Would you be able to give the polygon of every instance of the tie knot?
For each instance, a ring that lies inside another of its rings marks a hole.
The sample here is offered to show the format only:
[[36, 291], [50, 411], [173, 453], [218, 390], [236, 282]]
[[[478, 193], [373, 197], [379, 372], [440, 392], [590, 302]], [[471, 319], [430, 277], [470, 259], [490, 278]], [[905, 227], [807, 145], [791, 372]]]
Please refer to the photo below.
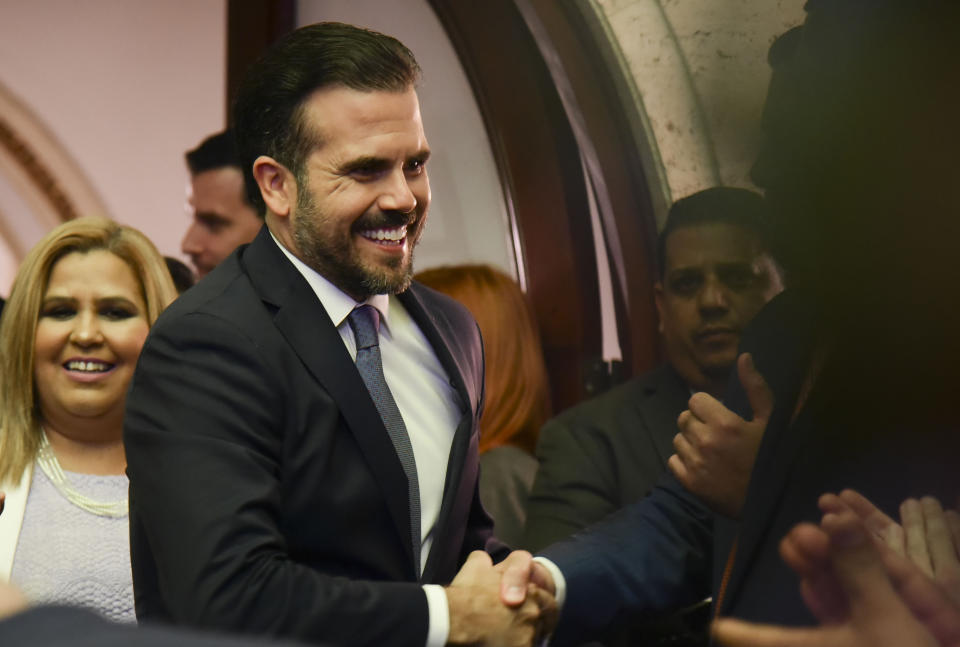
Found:
[[348, 321], [354, 333], [356, 344], [358, 350], [371, 347], [378, 345], [379, 311], [368, 303], [355, 308], [348, 316]]

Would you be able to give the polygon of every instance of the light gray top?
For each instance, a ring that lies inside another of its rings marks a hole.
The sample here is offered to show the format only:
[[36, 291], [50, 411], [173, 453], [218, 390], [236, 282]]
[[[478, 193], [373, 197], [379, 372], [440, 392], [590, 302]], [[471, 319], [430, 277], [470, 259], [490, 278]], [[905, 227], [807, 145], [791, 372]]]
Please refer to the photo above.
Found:
[[[133, 623], [135, 619], [130, 558], [128, 517], [112, 518], [97, 516], [78, 507], [64, 498], [39, 467], [35, 466], [11, 573], [11, 582], [18, 586], [32, 602], [64, 604], [89, 608], [99, 612], [110, 620]], [[87, 497], [106, 502], [125, 499], [129, 487], [126, 475], [92, 475], [64, 471], [67, 479], [74, 488]]]

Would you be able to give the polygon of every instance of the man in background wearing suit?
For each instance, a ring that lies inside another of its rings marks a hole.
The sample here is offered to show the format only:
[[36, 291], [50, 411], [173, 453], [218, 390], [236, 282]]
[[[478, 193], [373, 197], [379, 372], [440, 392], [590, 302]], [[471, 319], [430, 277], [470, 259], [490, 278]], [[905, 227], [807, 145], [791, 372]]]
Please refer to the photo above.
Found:
[[477, 325], [463, 306], [412, 281], [412, 252], [423, 231], [431, 196], [426, 167], [429, 153], [414, 85], [420, 71], [409, 49], [391, 37], [336, 22], [298, 28], [279, 42], [248, 71], [235, 105], [235, 129], [250, 197], [265, 213], [265, 228], [164, 313], [145, 344], [128, 398], [125, 437], [131, 485], [131, 545], [137, 615], [142, 620], [349, 645], [529, 644], [538, 617], [553, 599], [536, 589], [524, 604], [509, 610], [498, 601], [499, 576], [490, 559], [506, 557], [478, 498], [478, 422], [482, 408], [483, 358]]
[[243, 171], [232, 131], [228, 130], [207, 137], [194, 149], [187, 152], [185, 158], [190, 174], [190, 193], [188, 200], [193, 220], [181, 243], [182, 252], [190, 257], [199, 278], [202, 278], [234, 251], [239, 245], [251, 242], [263, 225], [262, 212], [258, 211], [254, 202], [249, 198], [245, 189]]
[[761, 196], [744, 189], [717, 186], [679, 200], [672, 207], [658, 241], [659, 280], [655, 287], [656, 302], [668, 363], [558, 415], [543, 428], [537, 450], [540, 465], [529, 501], [525, 547], [535, 551], [566, 537], [646, 495], [666, 468], [677, 432], [677, 417], [685, 410], [692, 393], [701, 390], [721, 398], [735, 360], [741, 330], [781, 287], [780, 275], [769, 251]]

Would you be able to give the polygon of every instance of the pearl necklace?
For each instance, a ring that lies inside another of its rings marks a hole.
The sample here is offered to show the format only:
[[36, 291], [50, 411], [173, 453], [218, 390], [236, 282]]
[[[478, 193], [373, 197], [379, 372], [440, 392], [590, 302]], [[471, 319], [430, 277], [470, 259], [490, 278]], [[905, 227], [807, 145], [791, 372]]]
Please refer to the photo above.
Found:
[[98, 516], [113, 518], [124, 518], [128, 516], [128, 499], [112, 502], [104, 502], [93, 500], [76, 490], [69, 482], [58, 460], [51, 447], [45, 431], [41, 429], [41, 440], [37, 458], [37, 462], [44, 473], [54, 486], [69, 502], [86, 511]]

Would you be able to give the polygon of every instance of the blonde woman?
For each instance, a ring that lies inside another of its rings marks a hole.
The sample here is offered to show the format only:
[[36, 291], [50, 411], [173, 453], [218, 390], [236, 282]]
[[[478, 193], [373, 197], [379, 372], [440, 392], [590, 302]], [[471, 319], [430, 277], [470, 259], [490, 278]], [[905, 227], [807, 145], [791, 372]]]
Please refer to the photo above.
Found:
[[53, 602], [94, 608], [112, 620], [135, 622], [129, 552], [126, 460], [121, 436], [125, 396], [141, 348], [151, 325], [177, 294], [161, 255], [147, 238], [135, 230], [101, 218], [84, 218], [61, 224], [37, 244], [22, 263], [3, 314], [0, 336], [0, 486], [7, 496], [0, 520], [0, 580], [13, 582], [34, 602]]

